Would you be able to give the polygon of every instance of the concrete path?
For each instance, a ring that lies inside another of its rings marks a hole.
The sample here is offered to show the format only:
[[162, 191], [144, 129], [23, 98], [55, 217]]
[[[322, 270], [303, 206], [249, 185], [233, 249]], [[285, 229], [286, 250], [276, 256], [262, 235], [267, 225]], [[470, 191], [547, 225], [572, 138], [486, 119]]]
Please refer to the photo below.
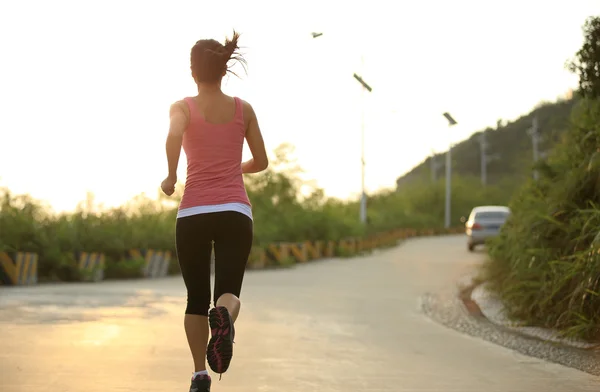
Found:
[[[213, 391], [305, 392], [309, 391], [472, 392], [571, 392], [600, 390], [600, 380], [579, 371], [523, 356], [507, 349], [450, 330], [431, 321], [419, 311], [419, 298], [425, 291], [435, 291], [451, 285], [483, 258], [482, 254], [469, 254], [462, 236], [412, 239], [401, 246], [362, 258], [320, 261], [286, 270], [248, 272], [242, 297], [244, 305], [238, 321], [234, 362], [221, 381], [213, 376]], [[191, 362], [182, 326], [185, 295], [181, 279], [177, 277], [151, 281], [136, 281], [81, 284], [46, 285], [30, 288], [0, 288], [0, 392], [51, 392], [188, 391], [191, 372]]]

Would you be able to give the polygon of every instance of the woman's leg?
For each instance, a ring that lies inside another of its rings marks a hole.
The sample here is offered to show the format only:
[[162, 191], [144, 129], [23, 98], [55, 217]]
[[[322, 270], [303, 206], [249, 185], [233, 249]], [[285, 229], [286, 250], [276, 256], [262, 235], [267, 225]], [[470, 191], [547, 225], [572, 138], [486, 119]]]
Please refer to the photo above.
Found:
[[215, 308], [211, 310], [209, 318], [212, 336], [207, 349], [207, 358], [212, 370], [218, 373], [223, 373], [228, 369], [233, 353], [233, 341], [235, 333], [233, 322], [237, 319], [240, 308], [240, 302], [239, 298], [247, 262], [252, 245], [253, 235], [253, 221], [245, 215], [234, 211], [227, 211], [215, 216], [215, 287], [214, 292]]
[[205, 360], [209, 329], [208, 324], [208, 312], [210, 305], [210, 263], [212, 248], [212, 226], [209, 214], [201, 214], [177, 219], [176, 228], [176, 239], [177, 255], [183, 277], [187, 290], [187, 304], [184, 321], [184, 325], [188, 342], [193, 358], [195, 372], [206, 370]]
[[220, 295], [215, 303], [215, 307], [225, 307], [228, 311], [231, 317], [233, 322], [235, 322], [239, 314], [241, 303], [239, 297], [234, 294], [226, 292]]

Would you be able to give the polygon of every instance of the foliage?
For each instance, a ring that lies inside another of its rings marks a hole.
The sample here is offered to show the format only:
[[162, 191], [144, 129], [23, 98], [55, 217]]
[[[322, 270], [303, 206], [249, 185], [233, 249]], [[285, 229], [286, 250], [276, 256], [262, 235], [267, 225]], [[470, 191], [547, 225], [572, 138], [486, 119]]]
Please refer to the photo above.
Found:
[[588, 71], [594, 61], [596, 70], [600, 69], [598, 42], [600, 35], [600, 20], [596, 18], [586, 22], [586, 41], [578, 55], [583, 65], [579, 69], [585, 98], [576, 105], [571, 115], [571, 124], [548, 160], [539, 164], [540, 177], [538, 181], [529, 181], [511, 202], [512, 215], [502, 230], [501, 235], [490, 243], [490, 260], [485, 266], [484, 271], [494, 290], [502, 297], [512, 318], [523, 320], [528, 324], [555, 328], [570, 336], [588, 339], [600, 339], [600, 147], [600, 84], [592, 79]]
[[600, 98], [600, 17], [590, 17], [585, 23], [583, 27], [584, 38], [584, 42], [581, 48], [576, 54], [575, 58], [567, 64], [568, 68], [579, 75], [579, 91], [582, 96], [593, 99]]
[[141, 271], [145, 263], [144, 258], [138, 259], [120, 260], [117, 262], [111, 261], [107, 264], [105, 270], [105, 279], [129, 279], [138, 278], [142, 276]]
[[[124, 257], [130, 249], [145, 249], [168, 250], [174, 253], [174, 232], [177, 204], [182, 193], [181, 186], [173, 198], [160, 197], [157, 201], [142, 195], [122, 207], [98, 211], [91, 199], [72, 213], [53, 215], [46, 206], [28, 196], [12, 195], [8, 190], [0, 191], [0, 251], [33, 251], [40, 255], [39, 275], [45, 279], [77, 280], [81, 278], [72, 255], [80, 251], [105, 253], [107, 266], [106, 278], [137, 276], [135, 261], [125, 261]], [[293, 151], [289, 145], [283, 145], [277, 149], [271, 165], [266, 171], [245, 177], [253, 208], [255, 223], [255, 246], [264, 246], [269, 243], [283, 241], [296, 242], [308, 240], [337, 240], [349, 237], [357, 237], [399, 228], [439, 228], [443, 225], [444, 209], [443, 181], [433, 184], [420, 184], [397, 192], [383, 191], [369, 197], [367, 228], [358, 223], [359, 207], [357, 201], [346, 201], [325, 197], [324, 192], [301, 179], [301, 170], [292, 158]], [[453, 225], [460, 225], [460, 217], [467, 214], [474, 205], [486, 203], [507, 204], [511, 191], [500, 187], [481, 187], [477, 178], [457, 178], [453, 179]], [[173, 263], [170, 273], [178, 273], [177, 263]]]
[[597, 338], [600, 325], [600, 259], [598, 253], [600, 242], [599, 230], [600, 226], [600, 171], [598, 146], [600, 142], [600, 102], [583, 101], [573, 113], [573, 125], [563, 142], [540, 169], [540, 178], [537, 182], [531, 181], [518, 194], [511, 203], [512, 215], [499, 236], [490, 245], [490, 261], [485, 267], [487, 278], [491, 280], [493, 289], [501, 295], [509, 309], [512, 317], [526, 321], [529, 325], [540, 325], [559, 329], [569, 335], [587, 338]]

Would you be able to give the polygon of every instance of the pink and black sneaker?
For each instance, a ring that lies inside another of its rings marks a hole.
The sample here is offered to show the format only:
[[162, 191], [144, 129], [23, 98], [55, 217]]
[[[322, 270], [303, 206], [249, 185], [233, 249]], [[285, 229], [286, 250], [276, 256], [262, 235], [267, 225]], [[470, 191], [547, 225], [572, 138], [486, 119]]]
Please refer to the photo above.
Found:
[[211, 338], [207, 347], [207, 360], [210, 367], [215, 373], [221, 374], [227, 371], [233, 355], [233, 346], [235, 334], [234, 325], [228, 310], [222, 306], [218, 306], [210, 310], [209, 315], [209, 323], [211, 330]]
[[211, 379], [209, 375], [197, 375], [196, 377], [192, 379], [190, 388], [190, 392], [210, 392], [211, 383]]

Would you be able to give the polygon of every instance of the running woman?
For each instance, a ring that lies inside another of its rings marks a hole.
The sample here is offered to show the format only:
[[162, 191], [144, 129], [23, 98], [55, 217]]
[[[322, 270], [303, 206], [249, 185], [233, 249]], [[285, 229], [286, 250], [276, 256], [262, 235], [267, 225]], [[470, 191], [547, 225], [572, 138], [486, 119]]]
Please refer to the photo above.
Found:
[[[210, 392], [211, 379], [206, 369], [205, 357], [212, 371], [222, 375], [228, 368], [233, 355], [234, 323], [240, 311], [240, 294], [245, 270], [253, 239], [253, 221], [251, 205], [243, 182], [243, 173], [255, 173], [265, 170], [268, 164], [264, 143], [255, 113], [251, 105], [241, 99], [224, 94], [221, 89], [222, 79], [229, 70], [230, 60], [246, 63], [238, 51], [239, 34], [234, 31], [232, 38], [226, 40], [224, 45], [212, 39], [198, 40], [191, 50], [191, 72], [199, 94], [174, 103], [170, 109], [170, 126], [166, 144], [168, 175], [160, 186], [167, 196], [174, 194], [178, 163], [182, 145], [187, 158], [187, 176], [183, 195], [178, 211], [176, 225], [176, 251], [182, 274], [187, 290], [187, 307], [185, 312], [184, 325], [195, 368], [190, 388], [190, 392]], [[215, 255], [215, 268], [214, 307], [209, 311], [211, 300], [210, 274], [213, 243]], [[242, 163], [242, 151], [245, 138], [254, 158]], [[212, 335], [208, 344], [209, 326]]]

